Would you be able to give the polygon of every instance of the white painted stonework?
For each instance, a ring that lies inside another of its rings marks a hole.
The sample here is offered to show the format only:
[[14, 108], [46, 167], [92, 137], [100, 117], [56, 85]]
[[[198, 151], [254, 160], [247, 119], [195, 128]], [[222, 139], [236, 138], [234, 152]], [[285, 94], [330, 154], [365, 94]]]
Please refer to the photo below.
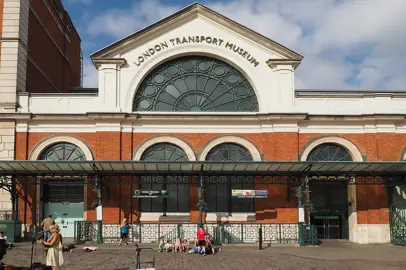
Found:
[[171, 213], [167, 212], [165, 217], [164, 213], [141, 213], [140, 216], [140, 221], [143, 222], [156, 222], [160, 221], [165, 222], [189, 222], [190, 220], [190, 213]]
[[221, 212], [217, 212], [215, 213], [207, 213], [206, 216], [206, 221], [209, 222], [218, 222], [223, 221], [224, 218], [226, 218], [226, 221], [231, 222], [255, 222], [256, 218], [255, 215], [257, 214], [253, 213], [232, 213], [232, 215], [229, 215], [229, 213]]
[[357, 226], [357, 230], [354, 232], [352, 232], [352, 241], [361, 244], [384, 243], [390, 243], [390, 229], [389, 224], [358, 224]]
[[13, 0], [4, 0], [2, 27], [2, 31], [0, 71], [0, 112], [16, 112], [17, 93], [21, 91], [25, 91], [26, 79], [27, 48], [28, 36], [29, 1]]
[[[14, 148], [15, 142], [15, 127], [13, 122], [6, 122], [0, 121], [0, 161], [9, 160], [14, 160], [15, 156]], [[8, 210], [12, 209], [11, 201], [11, 197], [9, 192], [3, 189], [0, 189], [0, 211]], [[0, 215], [0, 219], [2, 218]]]

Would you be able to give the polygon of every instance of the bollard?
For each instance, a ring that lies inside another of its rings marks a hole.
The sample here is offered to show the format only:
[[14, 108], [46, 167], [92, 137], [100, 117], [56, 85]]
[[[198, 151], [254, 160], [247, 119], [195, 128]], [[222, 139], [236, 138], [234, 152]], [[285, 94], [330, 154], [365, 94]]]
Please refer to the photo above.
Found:
[[259, 231], [259, 249], [262, 250], [262, 229], [260, 226]]

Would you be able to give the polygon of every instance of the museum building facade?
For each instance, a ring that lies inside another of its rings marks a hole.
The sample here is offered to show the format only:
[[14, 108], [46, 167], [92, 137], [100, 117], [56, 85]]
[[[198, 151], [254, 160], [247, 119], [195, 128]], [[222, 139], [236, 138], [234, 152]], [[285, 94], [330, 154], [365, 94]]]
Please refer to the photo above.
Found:
[[[398, 162], [405, 160], [406, 134], [406, 92], [381, 92], [297, 90], [294, 84], [294, 73], [303, 58], [297, 53], [199, 4], [194, 4], [164, 19], [106, 47], [91, 55], [98, 72], [98, 89], [85, 89], [81, 92], [50, 94], [18, 92], [19, 111], [1, 117], [6, 121], [15, 121], [15, 159], [35, 161], [129, 161], [161, 164], [167, 162], [175, 164], [193, 162], [227, 165], [264, 163], [272, 175], [273, 162], [295, 162], [356, 163], [378, 161]], [[340, 180], [328, 182], [309, 179], [310, 195], [314, 210], [309, 218], [310, 222], [320, 227], [338, 227], [329, 238], [343, 238], [359, 243], [382, 243], [390, 241], [389, 207], [392, 202], [406, 198], [402, 185], [389, 189], [383, 185], [352, 185]], [[146, 174], [138, 177], [137, 182], [129, 183], [119, 178], [116, 183], [110, 183], [103, 193], [102, 217], [105, 224], [118, 224], [125, 216], [132, 223], [195, 223], [199, 222], [198, 192], [188, 179], [172, 182], [166, 177], [152, 179]], [[204, 223], [215, 223], [225, 219], [229, 223], [297, 224], [300, 218], [300, 207], [288, 183], [268, 183], [249, 180], [253, 176], [228, 174], [204, 183], [204, 198], [208, 208], [204, 213]], [[40, 185], [27, 184], [23, 197], [18, 200], [19, 219], [25, 224], [35, 224], [49, 213], [66, 212], [76, 216], [76, 220], [96, 221], [97, 213], [93, 203], [97, 195], [86, 183], [62, 187], [49, 184]], [[230, 192], [235, 189], [268, 190], [268, 197], [261, 199], [233, 199]], [[169, 198], [132, 198], [133, 189], [148, 190], [168, 190]], [[32, 205], [40, 205], [35, 211], [27, 205], [27, 201]], [[64, 202], [70, 202], [69, 207], [61, 209]]]

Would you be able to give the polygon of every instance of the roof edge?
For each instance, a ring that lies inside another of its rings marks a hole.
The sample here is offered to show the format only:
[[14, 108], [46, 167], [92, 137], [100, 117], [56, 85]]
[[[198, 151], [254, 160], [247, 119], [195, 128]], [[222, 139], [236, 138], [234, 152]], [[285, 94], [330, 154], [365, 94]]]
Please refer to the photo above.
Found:
[[251, 38], [256, 42], [267, 48], [273, 50], [290, 59], [299, 61], [303, 59], [303, 56], [273, 40], [229, 18], [199, 3], [194, 3], [190, 5], [136, 32], [101, 49], [91, 54], [90, 57], [93, 61], [96, 59], [101, 58], [110, 51], [113, 51], [122, 45], [143, 35], [151, 31], [156, 30], [156, 28], [167, 23], [177, 18], [190, 16], [195, 13], [197, 14], [201, 14], [214, 21], [224, 25], [224, 24], [233, 25], [232, 30], [246, 37]]

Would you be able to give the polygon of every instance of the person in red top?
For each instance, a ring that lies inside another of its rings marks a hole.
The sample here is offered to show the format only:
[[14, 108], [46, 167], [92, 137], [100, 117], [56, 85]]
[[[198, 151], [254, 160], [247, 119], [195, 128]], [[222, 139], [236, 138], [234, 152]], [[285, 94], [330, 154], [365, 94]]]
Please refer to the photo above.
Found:
[[205, 256], [205, 249], [206, 243], [205, 239], [206, 235], [206, 231], [204, 230], [203, 226], [200, 226], [198, 231], [197, 232], [197, 237], [199, 249], [199, 253], [202, 252]]

